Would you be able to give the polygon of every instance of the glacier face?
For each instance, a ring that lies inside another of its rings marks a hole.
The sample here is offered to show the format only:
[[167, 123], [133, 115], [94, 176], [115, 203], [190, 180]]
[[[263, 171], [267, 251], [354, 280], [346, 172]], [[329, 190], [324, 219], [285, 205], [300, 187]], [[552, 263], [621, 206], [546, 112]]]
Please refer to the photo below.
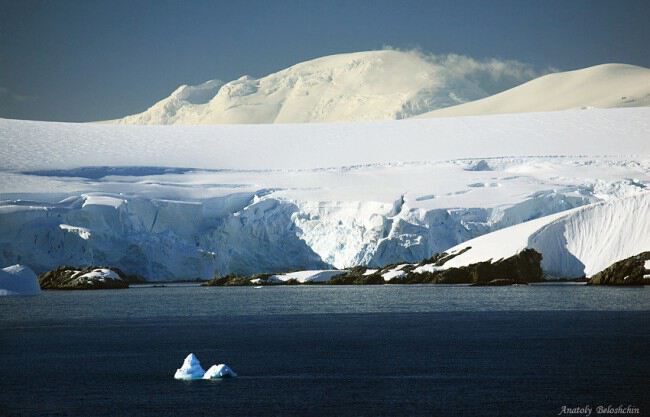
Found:
[[113, 121], [121, 124], [274, 123], [321, 122], [400, 119], [484, 97], [533, 78], [537, 73], [529, 66], [513, 61], [478, 61], [462, 56], [429, 56], [413, 51], [380, 50], [334, 55], [310, 60], [258, 79], [247, 76], [225, 83], [214, 80], [195, 86], [182, 85], [168, 97], [158, 102], [144, 112]]
[[2, 269], [0, 269], [0, 296], [29, 295], [38, 295], [41, 291], [37, 277], [35, 274], [30, 268], [23, 265], [16, 264]]
[[643, 193], [650, 182], [650, 109], [577, 111], [468, 118], [418, 120], [375, 123], [251, 126], [128, 126], [0, 121], [0, 264], [24, 263], [39, 273], [63, 265], [109, 265], [152, 279], [204, 278], [231, 273], [281, 272], [302, 269], [317, 270], [361, 264], [375, 266], [393, 262], [415, 262], [475, 237], [516, 224], [589, 204]]
[[371, 202], [321, 203], [308, 202], [298, 203], [299, 210], [294, 216], [294, 223], [298, 226], [299, 235], [324, 261], [339, 268], [363, 265], [378, 267], [397, 262], [417, 262], [457, 244], [481, 235], [528, 220], [576, 207], [596, 201], [596, 197], [587, 193], [579, 187], [568, 187], [562, 191], [548, 190], [524, 197], [523, 201], [496, 207], [435, 208], [411, 207], [410, 196], [402, 196], [391, 204]]
[[[416, 262], [456, 244], [480, 235], [512, 224], [523, 216], [539, 216], [592, 201], [592, 198], [553, 193], [534, 197], [504, 209], [439, 209], [409, 208], [403, 197], [393, 203], [359, 202], [294, 202], [276, 198], [251, 196], [243, 207], [227, 205], [232, 196], [212, 200], [209, 204], [107, 195], [88, 194], [47, 205], [23, 201], [6, 201], [0, 209], [2, 228], [0, 263], [22, 262], [41, 272], [62, 265], [110, 265], [151, 279], [204, 278], [232, 273], [247, 274], [363, 265], [378, 266], [397, 261]], [[503, 216], [504, 211], [515, 216]]]
[[1, 243], [0, 264], [6, 264], [8, 259], [17, 259], [40, 272], [51, 269], [56, 265], [110, 265], [152, 279], [195, 278], [210, 278], [216, 273], [253, 273], [263, 271], [280, 271], [305, 267], [317, 268], [327, 266], [297, 236], [290, 218], [296, 207], [270, 199], [256, 201], [232, 213], [227, 207], [216, 207], [214, 202], [207, 206], [200, 203], [105, 195], [84, 195], [67, 199], [60, 203], [36, 206], [34, 202], [9, 201], [0, 208], [0, 216], [3, 222]]

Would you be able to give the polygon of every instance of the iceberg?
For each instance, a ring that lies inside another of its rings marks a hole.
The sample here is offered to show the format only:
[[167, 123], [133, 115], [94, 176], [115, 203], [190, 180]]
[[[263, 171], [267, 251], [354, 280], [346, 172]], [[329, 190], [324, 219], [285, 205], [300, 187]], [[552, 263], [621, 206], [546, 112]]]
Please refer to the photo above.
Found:
[[225, 378], [236, 377], [238, 376], [228, 365], [224, 364], [220, 364], [218, 365], [214, 365], [209, 368], [203, 376], [203, 379], [209, 380]]
[[0, 270], [0, 296], [17, 295], [35, 295], [40, 294], [41, 291], [36, 274], [32, 271], [29, 267], [17, 264], [12, 266], [7, 267]]
[[182, 366], [175, 373], [174, 378], [180, 380], [195, 380], [204, 378], [205, 371], [202, 367], [197, 357], [191, 352], [185, 359]]

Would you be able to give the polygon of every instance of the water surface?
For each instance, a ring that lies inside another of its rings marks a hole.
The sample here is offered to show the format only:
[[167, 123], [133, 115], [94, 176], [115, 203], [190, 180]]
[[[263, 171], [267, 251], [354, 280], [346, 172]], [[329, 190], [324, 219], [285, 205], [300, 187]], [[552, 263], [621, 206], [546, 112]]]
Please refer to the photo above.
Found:
[[[195, 416], [316, 415], [351, 416], [469, 415], [474, 416], [556, 416], [563, 405], [633, 405], [648, 413], [647, 382], [650, 378], [650, 332], [647, 325], [650, 291], [642, 288], [603, 288], [561, 285], [504, 287], [416, 286], [213, 288], [184, 285], [162, 288], [140, 287], [120, 291], [46, 292], [37, 297], [0, 299], [0, 416]], [[196, 353], [205, 369], [214, 363], [227, 363], [242, 376], [234, 380], [181, 382], [171, 377], [189, 351]]]

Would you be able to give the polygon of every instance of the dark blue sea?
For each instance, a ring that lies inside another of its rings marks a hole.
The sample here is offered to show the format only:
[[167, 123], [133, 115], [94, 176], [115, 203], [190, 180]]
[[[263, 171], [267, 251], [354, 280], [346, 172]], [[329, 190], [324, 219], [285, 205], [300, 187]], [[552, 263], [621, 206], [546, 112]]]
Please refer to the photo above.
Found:
[[[642, 415], [650, 415], [650, 288], [609, 288], [574, 285], [536, 285], [507, 287], [427, 286], [315, 286], [255, 288], [204, 288], [187, 284], [162, 288], [142, 287], [109, 291], [44, 292], [40, 297], [0, 297], [0, 416], [380, 416], [557, 416], [564, 407], [593, 407], [593, 417], [598, 406], [633, 406]], [[228, 363], [241, 377], [230, 380], [182, 382], [172, 376], [190, 351], [196, 354], [206, 369], [214, 363]]]

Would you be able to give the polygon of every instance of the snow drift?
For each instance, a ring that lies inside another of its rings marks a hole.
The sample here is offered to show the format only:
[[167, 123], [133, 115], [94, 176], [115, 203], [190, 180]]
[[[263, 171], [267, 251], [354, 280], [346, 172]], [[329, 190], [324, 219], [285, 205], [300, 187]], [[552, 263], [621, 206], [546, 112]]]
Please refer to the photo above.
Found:
[[542, 254], [542, 268], [547, 274], [557, 277], [573, 277], [590, 276], [604, 269], [614, 263], [650, 249], [650, 192], [645, 192], [634, 196], [597, 203], [523, 223], [475, 238], [450, 249], [450, 254], [470, 246], [470, 249], [445, 263], [444, 268], [463, 266], [478, 262], [506, 258], [511, 256], [526, 248], [532, 248]]
[[270, 123], [321, 122], [401, 119], [432, 110], [484, 97], [532, 78], [536, 73], [526, 65], [512, 61], [495, 61], [479, 62], [463, 56], [426, 56], [421, 53], [381, 50], [328, 56], [300, 63], [283, 70], [258, 79], [247, 76], [223, 84], [216, 79], [197, 86], [182, 86], [144, 112], [119, 119], [114, 122], [129, 124]]
[[40, 293], [41, 291], [36, 274], [28, 267], [21, 265], [13, 265], [0, 270], [0, 296], [15, 295], [35, 295]]
[[603, 108], [645, 106], [650, 106], [650, 69], [637, 66], [621, 64], [604, 64], [577, 70], [550, 74], [538, 78], [503, 92], [478, 100], [432, 111], [417, 117], [434, 117], [482, 115], [506, 113], [553, 111], [578, 108]]

